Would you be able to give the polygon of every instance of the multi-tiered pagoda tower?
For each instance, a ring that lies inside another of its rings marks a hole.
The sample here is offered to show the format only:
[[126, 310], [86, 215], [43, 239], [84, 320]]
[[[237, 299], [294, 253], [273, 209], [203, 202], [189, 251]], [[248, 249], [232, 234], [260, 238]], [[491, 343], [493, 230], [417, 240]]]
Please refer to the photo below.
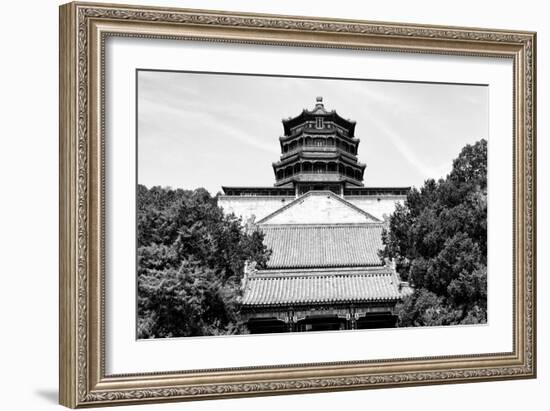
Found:
[[401, 282], [394, 268], [380, 259], [378, 252], [382, 246], [381, 239], [386, 217], [394, 211], [396, 203], [404, 201], [409, 187], [363, 187], [365, 167], [357, 158], [359, 139], [355, 137], [355, 122], [343, 118], [334, 111], [326, 110], [321, 97], [317, 97], [315, 107], [311, 110], [304, 109], [298, 116], [283, 120], [284, 135], [279, 138], [282, 153], [279, 161], [272, 165], [275, 175], [275, 184], [270, 187], [223, 187], [224, 193], [217, 202], [227, 212], [242, 217], [248, 228], [263, 231], [264, 243], [272, 251], [267, 266], [259, 270], [249, 266], [244, 274], [242, 315], [251, 333], [313, 331], [389, 327], [395, 326], [395, 305], [410, 289], [407, 284]]
[[355, 128], [355, 122], [343, 118], [334, 111], [325, 110], [322, 97], [317, 97], [315, 108], [311, 110], [304, 109], [301, 114], [295, 117], [283, 120], [284, 135], [279, 138], [282, 154], [280, 160], [273, 164], [276, 180], [275, 187], [288, 188], [294, 188], [296, 195], [301, 195], [313, 190], [327, 190], [343, 196], [345, 188], [355, 188], [363, 186], [363, 178], [366, 165], [357, 161], [357, 153], [360, 140], [354, 136]]

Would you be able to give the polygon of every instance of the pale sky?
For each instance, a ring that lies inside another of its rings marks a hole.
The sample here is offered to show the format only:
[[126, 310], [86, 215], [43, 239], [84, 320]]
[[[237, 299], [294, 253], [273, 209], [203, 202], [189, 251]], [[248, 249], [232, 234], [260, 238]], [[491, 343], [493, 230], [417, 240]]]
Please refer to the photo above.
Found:
[[313, 109], [316, 96], [322, 96], [327, 110], [336, 110], [342, 117], [357, 121], [355, 136], [361, 140], [358, 152], [359, 161], [367, 164], [364, 181], [365, 186], [421, 186], [426, 179], [444, 177], [463, 146], [488, 136], [488, 90], [487, 86], [392, 82], [361, 80], [319, 79], [241, 75], [145, 71], [138, 71], [138, 182], [149, 187], [156, 185], [188, 189], [204, 187], [213, 194], [221, 190], [221, 186], [273, 186], [275, 179], [271, 164], [280, 158], [279, 136], [283, 134], [282, 119], [297, 116], [304, 108]]

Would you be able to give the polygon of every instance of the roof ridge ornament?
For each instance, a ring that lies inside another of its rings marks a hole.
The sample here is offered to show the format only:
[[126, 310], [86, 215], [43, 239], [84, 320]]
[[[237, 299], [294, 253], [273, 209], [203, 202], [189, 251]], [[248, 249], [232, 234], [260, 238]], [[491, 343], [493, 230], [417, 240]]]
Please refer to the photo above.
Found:
[[323, 99], [323, 97], [321, 96], [317, 96], [316, 99], [316, 108], [324, 108]]

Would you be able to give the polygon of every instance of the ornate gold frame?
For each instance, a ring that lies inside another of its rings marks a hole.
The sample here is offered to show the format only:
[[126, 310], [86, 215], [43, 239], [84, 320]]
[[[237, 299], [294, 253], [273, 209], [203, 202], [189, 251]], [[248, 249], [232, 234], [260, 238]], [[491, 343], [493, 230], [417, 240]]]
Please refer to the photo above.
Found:
[[[536, 377], [536, 303], [535, 274], [536, 269], [535, 56], [536, 33], [526, 32], [324, 19], [314, 18], [83, 3], [71, 3], [60, 7], [60, 403], [69, 407], [94, 406], [175, 400], [192, 400], [244, 396], [464, 382]], [[514, 352], [479, 355], [285, 366], [196, 372], [150, 373], [139, 375], [107, 376], [104, 371], [103, 266], [104, 206], [103, 183], [103, 79], [104, 41], [109, 36], [122, 36], [286, 45], [501, 57], [513, 59], [514, 65], [514, 265]]]

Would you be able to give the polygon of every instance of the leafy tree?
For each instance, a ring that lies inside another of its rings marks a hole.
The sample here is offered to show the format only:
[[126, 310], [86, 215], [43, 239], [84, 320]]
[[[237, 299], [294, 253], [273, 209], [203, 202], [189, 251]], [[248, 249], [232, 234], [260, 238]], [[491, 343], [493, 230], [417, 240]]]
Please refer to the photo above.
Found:
[[205, 189], [187, 190], [154, 187], [148, 189], [140, 184], [137, 191], [138, 271], [138, 338], [147, 338], [227, 334], [238, 333], [244, 331], [240, 322], [240, 285], [246, 261], [254, 262], [260, 267], [264, 266], [270, 256], [263, 243], [263, 234], [257, 231], [245, 232], [241, 220], [232, 215], [225, 215], [217, 203], [217, 198], [211, 196]]
[[403, 205], [398, 205], [389, 220], [389, 229], [383, 233], [384, 248], [381, 253], [382, 257], [394, 259], [399, 273], [403, 279], [410, 282], [416, 291], [398, 306], [399, 326], [410, 326], [485, 323], [487, 320], [487, 142], [484, 138], [474, 144], [465, 146], [454, 161], [452, 170], [446, 178], [438, 181], [430, 179], [419, 190], [412, 188]]

